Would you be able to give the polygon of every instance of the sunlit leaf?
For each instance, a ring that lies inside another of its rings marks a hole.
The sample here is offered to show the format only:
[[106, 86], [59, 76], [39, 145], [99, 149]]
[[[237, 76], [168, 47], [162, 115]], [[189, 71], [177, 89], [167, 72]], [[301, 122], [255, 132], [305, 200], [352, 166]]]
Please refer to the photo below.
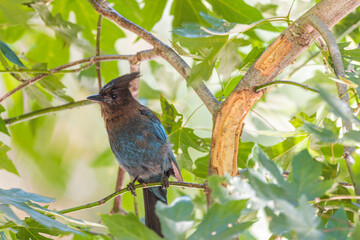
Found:
[[[241, 211], [246, 205], [247, 200], [238, 200], [236, 201], [230, 201], [222, 205], [217, 203], [214, 204], [209, 210], [202, 221], [199, 225], [194, 233], [188, 238], [189, 240], [202, 239], [231, 239], [247, 229], [247, 228], [251, 226], [253, 222], [245, 222], [237, 223], [239, 216]], [[221, 221], [218, 220], [221, 219]]]
[[[57, 236], [65, 234], [66, 232], [58, 230], [59, 229], [52, 229], [40, 224], [32, 219], [28, 218], [24, 221], [26, 222], [26, 226], [17, 226], [12, 228], [16, 231], [16, 235], [17, 239], [24, 239], [28, 240], [32, 239], [41, 240], [45, 240], [52, 239]], [[52, 236], [52, 238], [48, 237]]]
[[331, 239], [335, 240], [340, 239], [347, 239], [347, 237], [351, 229], [348, 224], [346, 214], [343, 207], [342, 207], [334, 213], [331, 218], [329, 218], [326, 229], [327, 229], [331, 231], [327, 231], [327, 239]]
[[325, 143], [332, 143], [337, 141], [338, 137], [338, 133], [334, 133], [334, 132], [327, 128], [320, 127], [314, 124], [305, 122], [303, 126], [303, 129], [307, 132], [314, 135], [317, 138], [322, 142]]
[[210, 143], [209, 139], [200, 137], [195, 134], [193, 129], [185, 127], [182, 127], [183, 116], [177, 112], [174, 106], [167, 101], [164, 97], [160, 98], [162, 110], [161, 121], [165, 128], [167, 132], [169, 139], [170, 143], [173, 144], [173, 149], [179, 157], [179, 164], [190, 171], [192, 171], [193, 165], [189, 152], [189, 147], [193, 148], [198, 151], [203, 152], [208, 152]]
[[172, 202], [169, 206], [158, 201], [156, 205], [156, 213], [160, 219], [162, 232], [164, 236], [168, 239], [185, 239], [185, 235], [188, 230], [193, 226], [194, 222], [193, 204], [191, 200], [188, 196], [178, 198]]
[[0, 204], [4, 204], [9, 206], [13, 206], [19, 210], [23, 211], [27, 214], [34, 220], [49, 229], [54, 228], [58, 230], [66, 232], [79, 233], [78, 231], [65, 225], [65, 224], [59, 222], [54, 219], [39, 212], [36, 208], [39, 208], [47, 211], [48, 212], [52, 212], [36, 204], [36, 202], [45, 203], [49, 203], [55, 200], [50, 198], [49, 198], [32, 193], [29, 193], [17, 188], [13, 188], [8, 190], [0, 189]]
[[208, 178], [208, 184], [212, 192], [213, 201], [222, 204], [235, 200], [245, 200], [253, 198], [255, 193], [254, 192], [248, 183], [239, 177], [232, 177], [228, 176], [224, 177], [214, 175]]
[[202, 10], [202, 12], [206, 12], [206, 8], [203, 4], [201, 0], [191, 0], [193, 1], [185, 0], [187, 1], [181, 0], [174, 0], [173, 4], [172, 5], [171, 12], [170, 14], [174, 16], [173, 23], [172, 22], [173, 29], [174, 29], [180, 26], [185, 23], [203, 23], [205, 22], [201, 16], [199, 14]]
[[308, 203], [304, 197], [301, 197], [299, 201], [299, 206], [295, 206], [290, 204], [286, 201], [280, 200], [276, 206], [276, 212], [269, 208], [264, 208], [268, 218], [270, 226], [270, 230], [274, 233], [284, 235], [289, 239], [293, 239], [295, 234], [295, 239], [300, 239], [304, 240], [309, 239], [322, 239], [325, 235], [316, 227], [320, 224], [320, 220], [315, 214], [315, 209]]
[[334, 113], [335, 114], [340, 117], [345, 121], [353, 123], [359, 126], [360, 126], [360, 120], [354, 116], [352, 111], [351, 111], [349, 106], [345, 103], [341, 101], [335, 96], [329, 94], [324, 90], [320, 88], [319, 87], [319, 92], [322, 99], [326, 101], [331, 108]]
[[5, 57], [11, 62], [21, 67], [25, 68], [24, 64], [23, 64], [17, 56], [4, 42], [0, 41], [0, 50]]
[[308, 200], [312, 200], [323, 195], [332, 185], [332, 182], [327, 181], [319, 182], [319, 176], [321, 175], [322, 169], [321, 163], [318, 162], [311, 157], [307, 150], [303, 150], [296, 155], [292, 160], [292, 172], [290, 176], [290, 180], [291, 184], [295, 197], [299, 199], [302, 195], [306, 196]]
[[7, 153], [10, 149], [9, 147], [0, 141], [0, 169], [4, 169], [9, 172], [13, 173], [17, 175], [19, 175], [19, 174], [15, 166], [12, 161], [8, 158]]
[[145, 5], [141, 11], [142, 21], [141, 26], [146, 29], [150, 31], [153, 27], [161, 18], [167, 2], [166, 0], [146, 0], [144, 1]]
[[40, 16], [46, 25], [55, 31], [56, 35], [63, 39], [64, 40], [68, 43], [78, 39], [77, 34], [81, 31], [82, 27], [73, 23], [64, 20], [60, 14], [56, 14], [54, 17], [45, 4], [38, 3], [34, 3], [30, 5]]
[[115, 238], [121, 239], [144, 240], [142, 239], [156, 240], [161, 239], [156, 233], [149, 229], [142, 223], [140, 221], [136, 215], [132, 213], [127, 214], [129, 215], [122, 215], [118, 214], [110, 215], [102, 215], [101, 217], [103, 222], [108, 228], [110, 232]]

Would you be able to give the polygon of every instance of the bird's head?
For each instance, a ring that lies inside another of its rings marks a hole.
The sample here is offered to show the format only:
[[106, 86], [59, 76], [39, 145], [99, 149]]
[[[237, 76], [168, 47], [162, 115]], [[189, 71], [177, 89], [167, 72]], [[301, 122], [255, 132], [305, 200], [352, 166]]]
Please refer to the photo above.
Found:
[[98, 94], [87, 97], [87, 99], [95, 102], [99, 102], [102, 107], [113, 107], [126, 104], [129, 100], [129, 98], [132, 98], [129, 88], [131, 85], [131, 81], [139, 77], [139, 72], [134, 72], [136, 73], [132, 73], [124, 75], [112, 80], [108, 83], [102, 87]]

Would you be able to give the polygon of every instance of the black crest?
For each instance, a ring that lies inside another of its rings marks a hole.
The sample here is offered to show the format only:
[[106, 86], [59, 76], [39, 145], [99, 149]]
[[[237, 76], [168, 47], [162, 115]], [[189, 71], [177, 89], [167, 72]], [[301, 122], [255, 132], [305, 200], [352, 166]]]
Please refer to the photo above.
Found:
[[140, 74], [139, 72], [135, 72], [133, 73], [127, 74], [114, 79], [110, 81], [110, 82], [103, 86], [101, 90], [100, 89], [100, 94], [104, 94], [105, 95], [110, 92], [113, 91], [119, 91], [127, 89], [129, 89], [132, 81], [140, 76]]

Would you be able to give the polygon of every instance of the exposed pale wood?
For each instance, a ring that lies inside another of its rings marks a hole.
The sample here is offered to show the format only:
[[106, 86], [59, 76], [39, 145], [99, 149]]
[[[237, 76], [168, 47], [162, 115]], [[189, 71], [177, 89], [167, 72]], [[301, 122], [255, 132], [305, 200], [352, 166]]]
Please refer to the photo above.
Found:
[[262, 94], [262, 92], [256, 93], [252, 90], [245, 89], [241, 91], [235, 91], [228, 97], [217, 116], [214, 127], [212, 138], [210, 158], [209, 174], [215, 174], [223, 176], [226, 173], [230, 174], [234, 176], [238, 174], [237, 164], [238, 148], [239, 138], [241, 134], [244, 123], [243, 122], [246, 115]]
[[261, 56], [247, 72], [226, 101], [216, 119], [214, 126], [209, 168], [209, 174], [216, 173], [223, 176], [226, 173], [233, 175], [237, 172], [237, 151], [244, 119], [250, 110], [252, 105], [261, 98], [264, 92], [256, 94], [253, 92], [254, 87], [273, 81], [284, 68], [289, 65], [304, 51], [313, 43], [313, 39], [317, 39], [321, 36], [310, 23], [309, 17], [315, 16], [321, 20], [327, 27], [331, 27], [360, 5], [360, 0], [345, 0], [341, 1], [335, 0], [322, 0], [298, 19], [281, 34], [265, 51]]

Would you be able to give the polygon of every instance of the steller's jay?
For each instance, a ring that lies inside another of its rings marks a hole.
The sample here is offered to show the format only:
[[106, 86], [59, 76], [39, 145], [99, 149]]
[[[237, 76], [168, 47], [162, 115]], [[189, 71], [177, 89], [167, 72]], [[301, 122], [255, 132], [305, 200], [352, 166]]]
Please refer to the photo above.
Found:
[[129, 89], [131, 81], [139, 77], [139, 72], [125, 75], [112, 80], [103, 87], [97, 95], [88, 96], [88, 100], [99, 102], [101, 107], [101, 112], [105, 122], [111, 148], [116, 158], [121, 165], [130, 175], [135, 180], [128, 186], [133, 186], [136, 180], [141, 183], [154, 182], [162, 181], [162, 187], [143, 188], [145, 212], [145, 222], [148, 227], [161, 235], [161, 228], [159, 220], [155, 214], [155, 205], [158, 200], [167, 204], [166, 191], [168, 184], [168, 177], [171, 175], [175, 176], [178, 181], [182, 181], [182, 177], [171, 148], [165, 130], [157, 116], [149, 109], [141, 104], [133, 98]]

